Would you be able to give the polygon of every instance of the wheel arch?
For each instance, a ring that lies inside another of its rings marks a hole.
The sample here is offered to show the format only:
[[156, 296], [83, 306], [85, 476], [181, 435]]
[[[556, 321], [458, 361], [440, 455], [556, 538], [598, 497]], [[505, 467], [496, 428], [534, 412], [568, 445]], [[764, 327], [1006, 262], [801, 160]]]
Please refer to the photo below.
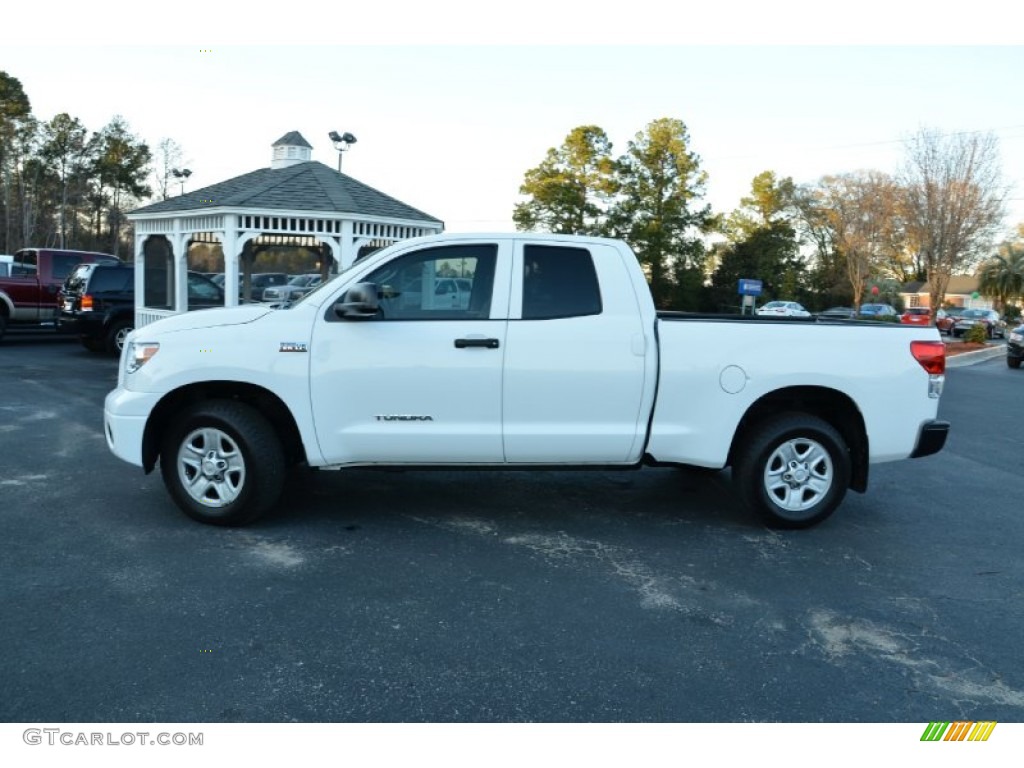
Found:
[[227, 380], [203, 382], [184, 386], [165, 395], [154, 408], [147, 421], [142, 442], [143, 469], [148, 473], [156, 466], [164, 433], [176, 413], [186, 406], [209, 400], [227, 400], [245, 403], [255, 408], [270, 422], [280, 441], [288, 463], [301, 463], [307, 458], [296, 421], [290, 410], [281, 398], [266, 388], [251, 383]]
[[133, 327], [135, 323], [135, 311], [133, 307], [131, 308], [114, 308], [107, 311], [103, 318], [102, 325], [103, 333], [106, 334], [114, 323], [120, 322], [125, 320], [129, 321]]
[[811, 414], [831, 424], [840, 434], [850, 450], [851, 466], [850, 489], [860, 492], [866, 491], [868, 478], [868, 439], [862, 414], [852, 399], [844, 393], [827, 387], [809, 386], [799, 386], [777, 390], [763, 396], [752, 404], [741, 419], [735, 432], [729, 451], [729, 464], [734, 465], [738, 451], [752, 430], [766, 418], [782, 412], [789, 411]]

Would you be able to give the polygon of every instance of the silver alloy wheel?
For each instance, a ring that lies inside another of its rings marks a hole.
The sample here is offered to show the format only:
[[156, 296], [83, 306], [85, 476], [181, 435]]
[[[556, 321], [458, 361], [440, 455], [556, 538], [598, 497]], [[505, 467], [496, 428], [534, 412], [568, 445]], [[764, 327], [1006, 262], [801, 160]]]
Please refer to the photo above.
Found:
[[183, 488], [197, 502], [210, 507], [223, 507], [234, 501], [242, 491], [246, 477], [245, 462], [237, 442], [224, 431], [211, 427], [204, 427], [193, 431], [181, 442], [177, 455], [178, 474]]
[[763, 476], [764, 488], [769, 498], [782, 509], [791, 512], [803, 512], [813, 507], [823, 499], [832, 487], [835, 477], [832, 461], [828, 451], [817, 441], [805, 438], [793, 438], [779, 445], [772, 453], [765, 465]]
[[114, 341], [116, 348], [120, 353], [123, 350], [127, 337], [134, 329], [130, 326], [125, 326], [118, 329], [115, 335]]

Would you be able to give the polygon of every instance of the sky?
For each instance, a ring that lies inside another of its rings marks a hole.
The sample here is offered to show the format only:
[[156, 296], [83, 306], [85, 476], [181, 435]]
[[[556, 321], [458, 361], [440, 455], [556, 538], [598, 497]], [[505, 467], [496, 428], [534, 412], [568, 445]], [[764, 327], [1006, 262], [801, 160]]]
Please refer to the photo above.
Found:
[[[617, 157], [649, 122], [665, 116], [682, 120], [708, 179], [705, 199], [717, 213], [734, 210], [756, 174], [769, 169], [799, 183], [812, 183], [824, 175], [866, 169], [896, 173], [905, 157], [906, 143], [919, 129], [991, 132], [998, 138], [1009, 195], [1008, 230], [1024, 220], [1024, 45], [971, 44], [957, 44], [952, 31], [924, 38], [950, 40], [944, 45], [876, 41], [866, 34], [843, 39], [806, 31], [785, 45], [786, 34], [763, 34], [775, 44], [698, 45], [682, 36], [666, 43], [643, 0], [635, 9], [647, 22], [621, 25], [624, 44], [589, 45], [617, 22], [598, 13], [589, 22], [600, 35], [565, 17], [565, 42], [549, 41], [550, 32], [525, 31], [529, 17], [502, 39], [454, 32], [454, 25], [431, 19], [439, 34], [409, 34], [409, 18], [387, 36], [388, 19], [316, 7], [325, 24], [310, 24], [310, 11], [254, 13], [241, 28], [230, 18], [203, 42], [184, 20], [181, 34], [165, 19], [150, 25], [96, 23], [88, 45], [77, 45], [73, 18], [65, 18], [67, 34], [49, 28], [45, 37], [0, 47], [0, 70], [19, 78], [39, 120], [67, 111], [96, 132], [118, 114], [153, 150], [164, 137], [179, 143], [191, 173], [184, 190], [191, 191], [270, 165], [272, 143], [289, 131], [298, 130], [313, 147], [312, 158], [336, 168], [338, 159], [327, 132], [352, 133], [359, 140], [343, 156], [344, 172], [445, 222], [447, 231], [498, 231], [514, 229], [511, 217], [525, 173], [578, 126], [592, 124], [605, 129]], [[155, 30], [166, 31], [144, 45], [129, 45]], [[540, 13], [540, 3], [526, 2], [525, 10]], [[178, 7], [187, 20], [190, 1]]]

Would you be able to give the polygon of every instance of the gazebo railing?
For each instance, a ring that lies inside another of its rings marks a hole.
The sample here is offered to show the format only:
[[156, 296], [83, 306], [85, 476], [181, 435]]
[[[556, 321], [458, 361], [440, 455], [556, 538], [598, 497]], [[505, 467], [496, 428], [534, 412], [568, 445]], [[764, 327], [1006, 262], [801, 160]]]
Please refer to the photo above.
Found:
[[148, 308], [137, 308], [135, 312], [135, 327], [140, 328], [165, 317], [173, 316], [177, 313], [173, 310], [168, 310]]

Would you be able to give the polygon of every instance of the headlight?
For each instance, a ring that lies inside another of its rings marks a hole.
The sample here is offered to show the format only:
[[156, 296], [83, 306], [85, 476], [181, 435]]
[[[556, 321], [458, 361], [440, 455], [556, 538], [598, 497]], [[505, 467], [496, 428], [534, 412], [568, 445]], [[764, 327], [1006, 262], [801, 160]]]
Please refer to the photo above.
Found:
[[159, 343], [151, 342], [130, 342], [128, 346], [126, 357], [126, 373], [131, 374], [137, 371], [159, 351]]
[[1015, 332], [1011, 332], [1009, 338], [1010, 341], [1019, 344], [1024, 342], [1024, 334]]

